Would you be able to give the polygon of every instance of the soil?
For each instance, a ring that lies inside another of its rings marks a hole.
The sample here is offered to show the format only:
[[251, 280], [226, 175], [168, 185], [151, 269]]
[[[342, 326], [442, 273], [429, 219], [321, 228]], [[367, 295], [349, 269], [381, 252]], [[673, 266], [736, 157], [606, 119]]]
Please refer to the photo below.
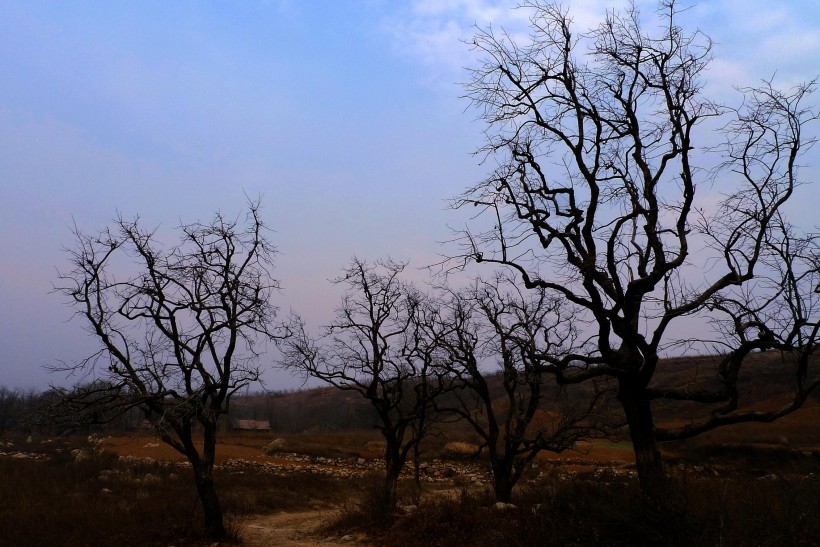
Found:
[[317, 537], [317, 530], [331, 514], [327, 509], [294, 512], [282, 512], [269, 515], [252, 516], [241, 521], [241, 535], [244, 547], [286, 546], [291, 547], [326, 546], [342, 543], [354, 543], [358, 539], [351, 536], [321, 538]]

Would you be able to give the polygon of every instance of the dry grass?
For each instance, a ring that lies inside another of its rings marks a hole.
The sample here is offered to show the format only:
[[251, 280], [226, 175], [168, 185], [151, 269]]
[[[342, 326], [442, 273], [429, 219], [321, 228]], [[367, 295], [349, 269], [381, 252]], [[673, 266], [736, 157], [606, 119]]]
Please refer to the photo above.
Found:
[[[205, 542], [201, 512], [189, 468], [166, 462], [121, 458], [110, 452], [79, 462], [73, 461], [69, 451], [83, 443], [73, 441], [38, 445], [19, 445], [21, 449], [47, 454], [51, 459], [41, 460], [0, 457], [0, 545], [29, 546], [102, 546], [201, 545]], [[217, 471], [215, 478], [229, 529], [234, 537], [239, 537], [234, 517], [341, 504], [348, 497], [349, 485], [342, 481], [300, 473], [295, 473], [282, 477], [260, 472], [244, 471]]]
[[[377, 505], [381, 476], [345, 481], [300, 472], [278, 477], [250, 466], [216, 473], [217, 487], [229, 523], [241, 522], [243, 515], [326, 508], [342, 508], [332, 530], [365, 532], [375, 544], [438, 545], [815, 545], [820, 533], [820, 479], [810, 474], [818, 469], [817, 406], [813, 405], [766, 429], [754, 427], [756, 446], [745, 443], [753, 428], [731, 429], [669, 448], [670, 469], [682, 460], [688, 468], [706, 465], [706, 471], [676, 476], [673, 496], [661, 509], [641, 499], [635, 479], [616, 476], [559, 480], [560, 473], [547, 473], [548, 479], [515, 491], [517, 510], [502, 512], [486, 509], [493, 503], [489, 493], [466, 492], [454, 499], [431, 495], [429, 485], [418, 509], [410, 514], [386, 513]], [[203, 541], [200, 509], [188, 469], [167, 463], [123, 460], [110, 453], [75, 464], [68, 452], [77, 445], [62, 443], [34, 444], [16, 443], [18, 449], [47, 453], [52, 458], [46, 462], [0, 456], [0, 545], [200, 545]], [[240, 434], [223, 437], [216, 455], [219, 462], [234, 458], [260, 462], [276, 460], [263, 455], [260, 448], [278, 436], [286, 437], [290, 451], [328, 457], [369, 455], [368, 444], [381, 439], [376, 430], [302, 434]], [[178, 460], [179, 456], [153, 437], [118, 437], [105, 440], [106, 450], [161, 460]], [[562, 469], [589, 469], [633, 458], [628, 444], [600, 443], [590, 445], [588, 454], [568, 453], [561, 456], [579, 459]], [[418, 503], [418, 494], [407, 481], [401, 482], [400, 504]], [[448, 437], [436, 437], [427, 449], [427, 457], [442, 454]], [[796, 478], [757, 478], [775, 472]], [[711, 477], [709, 466], [731, 476]], [[561, 463], [541, 461], [541, 469]]]
[[456, 499], [438, 497], [430, 499], [409, 515], [397, 515], [385, 525], [368, 517], [369, 506], [365, 503], [357, 512], [349, 508], [333, 526], [332, 530], [365, 531], [377, 545], [446, 546], [654, 545], [672, 546], [711, 545], [816, 545], [820, 532], [820, 481], [815, 477], [791, 480], [735, 478], [731, 479], [676, 477], [673, 482], [673, 493], [661, 507], [641, 497], [636, 481], [613, 476], [592, 479], [554, 480], [517, 492], [516, 509], [502, 511], [490, 508], [493, 501], [489, 492], [476, 494], [465, 491]]
[[449, 442], [445, 444], [442, 450], [442, 456], [450, 458], [466, 458], [474, 456], [479, 452], [479, 445], [461, 441], [455, 441], [453, 442]]
[[[0, 458], [0, 527], [3, 544], [19, 546], [68, 545], [152, 545], [167, 544], [170, 539], [178, 545], [200, 545], [204, 538], [200, 530], [190, 524], [200, 520], [196, 494], [191, 481], [185, 480], [160, 466], [144, 466], [102, 480], [101, 471], [118, 469], [116, 456], [105, 455], [101, 458], [75, 463], [66, 458], [43, 461]], [[153, 479], [143, 480], [149, 472]]]

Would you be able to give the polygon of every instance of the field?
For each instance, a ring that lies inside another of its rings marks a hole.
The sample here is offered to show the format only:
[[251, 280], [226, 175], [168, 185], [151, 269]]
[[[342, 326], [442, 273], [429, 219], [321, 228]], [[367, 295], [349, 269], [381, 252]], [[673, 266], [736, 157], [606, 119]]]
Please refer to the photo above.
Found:
[[[621, 440], [602, 441], [579, 446], [579, 451], [539, 457], [513, 495], [516, 508], [494, 509], [484, 462], [446, 452], [447, 438], [434, 438], [423, 455], [421, 492], [408, 474], [400, 484], [400, 515], [382, 515], [372, 501], [379, 474], [379, 438], [374, 430], [276, 435], [269, 433], [228, 434], [218, 448], [217, 485], [236, 545], [324, 545], [344, 543], [370, 545], [816, 545], [820, 534], [820, 445], [818, 437], [820, 406], [813, 404], [775, 424], [734, 426], [664, 449], [674, 487], [665, 507], [653, 507], [639, 496], [630, 443]], [[0, 545], [199, 545], [203, 543], [197, 496], [181, 457], [153, 436], [132, 434], [97, 438], [15, 439], [0, 446]], [[284, 438], [285, 449], [267, 456], [260, 449], [275, 437]]]

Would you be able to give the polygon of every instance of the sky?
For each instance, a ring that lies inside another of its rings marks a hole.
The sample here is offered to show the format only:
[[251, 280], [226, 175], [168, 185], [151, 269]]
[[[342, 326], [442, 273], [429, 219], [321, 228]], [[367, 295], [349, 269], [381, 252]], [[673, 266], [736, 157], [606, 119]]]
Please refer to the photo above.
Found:
[[[451, 210], [448, 201], [489, 171], [473, 153], [481, 145], [483, 127], [462, 95], [466, 67], [477, 61], [467, 44], [476, 27], [504, 28], [517, 37], [526, 34], [526, 13], [512, 2], [492, 0], [372, 0], [76, 1], [0, 0], [0, 386], [39, 389], [73, 380], [45, 371], [44, 365], [77, 361], [97, 348], [62, 296], [52, 291], [59, 269], [66, 269], [73, 223], [90, 232], [108, 225], [118, 212], [170, 230], [181, 222], [208, 220], [215, 210], [234, 216], [245, 208], [247, 196], [261, 197], [263, 212], [279, 251], [276, 274], [284, 288], [276, 300], [284, 315], [293, 308], [314, 326], [330, 320], [339, 295], [329, 282], [352, 257], [409, 259], [414, 268], [431, 264], [447, 253], [451, 229], [465, 225], [466, 213]], [[814, 0], [706, 0], [685, 4], [684, 25], [707, 33], [717, 42], [706, 89], [714, 98], [736, 100], [731, 87], [755, 84], [774, 75], [776, 84], [786, 86], [820, 75], [820, 4]], [[621, 1], [590, 0], [567, 3], [579, 30], [596, 24], [608, 8], [626, 5]], [[805, 227], [816, 226], [820, 192], [806, 187], [792, 214]], [[273, 369], [264, 376], [270, 389], [298, 388], [302, 380]], [[638, 0], [637, 6], [651, 15], [656, 2]], [[820, 166], [820, 151], [814, 150], [803, 161]], [[422, 281], [423, 271], [411, 268], [410, 276]]]

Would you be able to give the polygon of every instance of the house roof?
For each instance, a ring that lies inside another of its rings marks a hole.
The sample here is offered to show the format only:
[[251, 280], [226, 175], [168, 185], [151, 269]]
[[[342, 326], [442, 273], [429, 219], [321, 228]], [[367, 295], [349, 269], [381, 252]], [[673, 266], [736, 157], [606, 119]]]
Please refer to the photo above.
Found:
[[271, 430], [270, 424], [268, 420], [257, 420], [241, 419], [237, 419], [232, 421], [232, 429], [251, 430]]

